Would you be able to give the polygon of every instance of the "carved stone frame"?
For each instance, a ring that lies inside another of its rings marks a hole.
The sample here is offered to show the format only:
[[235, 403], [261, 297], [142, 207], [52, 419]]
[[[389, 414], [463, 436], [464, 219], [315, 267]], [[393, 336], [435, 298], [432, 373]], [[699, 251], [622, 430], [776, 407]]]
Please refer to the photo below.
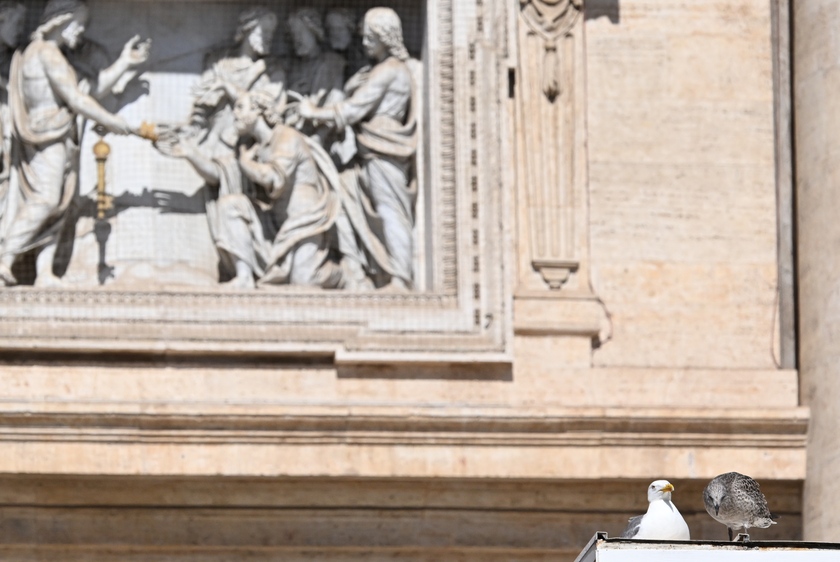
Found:
[[426, 278], [433, 290], [403, 295], [333, 291], [233, 292], [218, 290], [124, 291], [106, 288], [64, 290], [17, 287], [0, 291], [0, 351], [173, 352], [202, 355], [223, 353], [332, 357], [337, 363], [416, 362], [509, 362], [512, 330], [506, 276], [510, 261], [504, 240], [508, 218], [502, 212], [504, 186], [500, 132], [504, 120], [501, 102], [508, 86], [500, 80], [501, 41], [492, 39], [501, 31], [482, 15], [485, 10], [504, 11], [503, 0], [427, 0], [425, 45], [423, 56], [425, 89], [423, 98], [425, 118], [422, 203], [425, 208], [425, 234]]

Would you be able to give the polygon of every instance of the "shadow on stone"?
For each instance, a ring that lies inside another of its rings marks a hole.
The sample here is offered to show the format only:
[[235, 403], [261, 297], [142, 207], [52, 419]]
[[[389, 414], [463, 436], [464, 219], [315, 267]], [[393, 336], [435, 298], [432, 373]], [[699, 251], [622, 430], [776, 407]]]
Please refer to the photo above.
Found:
[[406, 365], [383, 365], [379, 366], [361, 365], [337, 365], [337, 378], [382, 379], [466, 380], [499, 381], [509, 382], [513, 380], [511, 364], [477, 364]]
[[584, 16], [586, 20], [596, 19], [602, 17], [607, 17], [612, 24], [620, 24], [620, 0], [588, 0], [585, 5]]

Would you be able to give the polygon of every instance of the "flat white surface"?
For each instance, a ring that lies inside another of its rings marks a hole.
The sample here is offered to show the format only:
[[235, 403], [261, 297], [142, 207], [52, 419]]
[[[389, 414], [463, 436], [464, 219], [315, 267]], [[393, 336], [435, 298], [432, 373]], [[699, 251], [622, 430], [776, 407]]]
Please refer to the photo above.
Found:
[[672, 562], [677, 560], [683, 562], [840, 562], [840, 550], [830, 550], [786, 548], [765, 548], [737, 549], [737, 547], [710, 545], [687, 545], [683, 546], [667, 545], [622, 545], [618, 548], [614, 545], [603, 545], [596, 551], [596, 562]]

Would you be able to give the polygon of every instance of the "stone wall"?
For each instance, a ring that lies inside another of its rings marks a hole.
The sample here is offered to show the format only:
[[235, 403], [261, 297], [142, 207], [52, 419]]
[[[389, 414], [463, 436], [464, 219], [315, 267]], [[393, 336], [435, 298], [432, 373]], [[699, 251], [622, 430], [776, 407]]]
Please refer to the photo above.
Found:
[[771, 18], [770, 2], [715, 2], [669, 3], [620, 1], [614, 24], [607, 16], [590, 19], [587, 25], [590, 193], [594, 287], [612, 313], [614, 340], [594, 353], [595, 366], [698, 367], [721, 369], [774, 369], [778, 362], [777, 271]]

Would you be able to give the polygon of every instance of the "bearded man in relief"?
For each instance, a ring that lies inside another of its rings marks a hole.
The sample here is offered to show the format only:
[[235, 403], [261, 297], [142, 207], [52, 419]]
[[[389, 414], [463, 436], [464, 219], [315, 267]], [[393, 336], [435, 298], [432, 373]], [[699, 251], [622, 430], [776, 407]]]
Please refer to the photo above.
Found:
[[79, 45], [89, 17], [87, 6], [80, 0], [49, 0], [39, 26], [32, 34], [32, 40], [25, 50], [14, 55], [10, 69], [9, 100], [13, 126], [13, 186], [7, 208], [13, 211], [0, 247], [0, 283], [9, 286], [18, 283], [11, 269], [17, 257], [31, 250], [40, 249], [36, 262], [36, 285], [60, 284], [53, 271], [53, 261], [60, 231], [66, 217], [68, 208], [77, 191], [80, 135], [83, 125], [77, 118], [90, 119], [110, 132], [121, 135], [138, 132], [139, 127], [132, 127], [121, 117], [105, 110], [95, 99], [109, 93], [123, 74], [146, 61], [148, 57], [149, 42], [138, 44], [139, 37], [130, 38], [116, 63], [101, 71], [91, 96], [88, 84], [80, 85], [74, 70], [62, 52], [62, 48], [73, 49]]

